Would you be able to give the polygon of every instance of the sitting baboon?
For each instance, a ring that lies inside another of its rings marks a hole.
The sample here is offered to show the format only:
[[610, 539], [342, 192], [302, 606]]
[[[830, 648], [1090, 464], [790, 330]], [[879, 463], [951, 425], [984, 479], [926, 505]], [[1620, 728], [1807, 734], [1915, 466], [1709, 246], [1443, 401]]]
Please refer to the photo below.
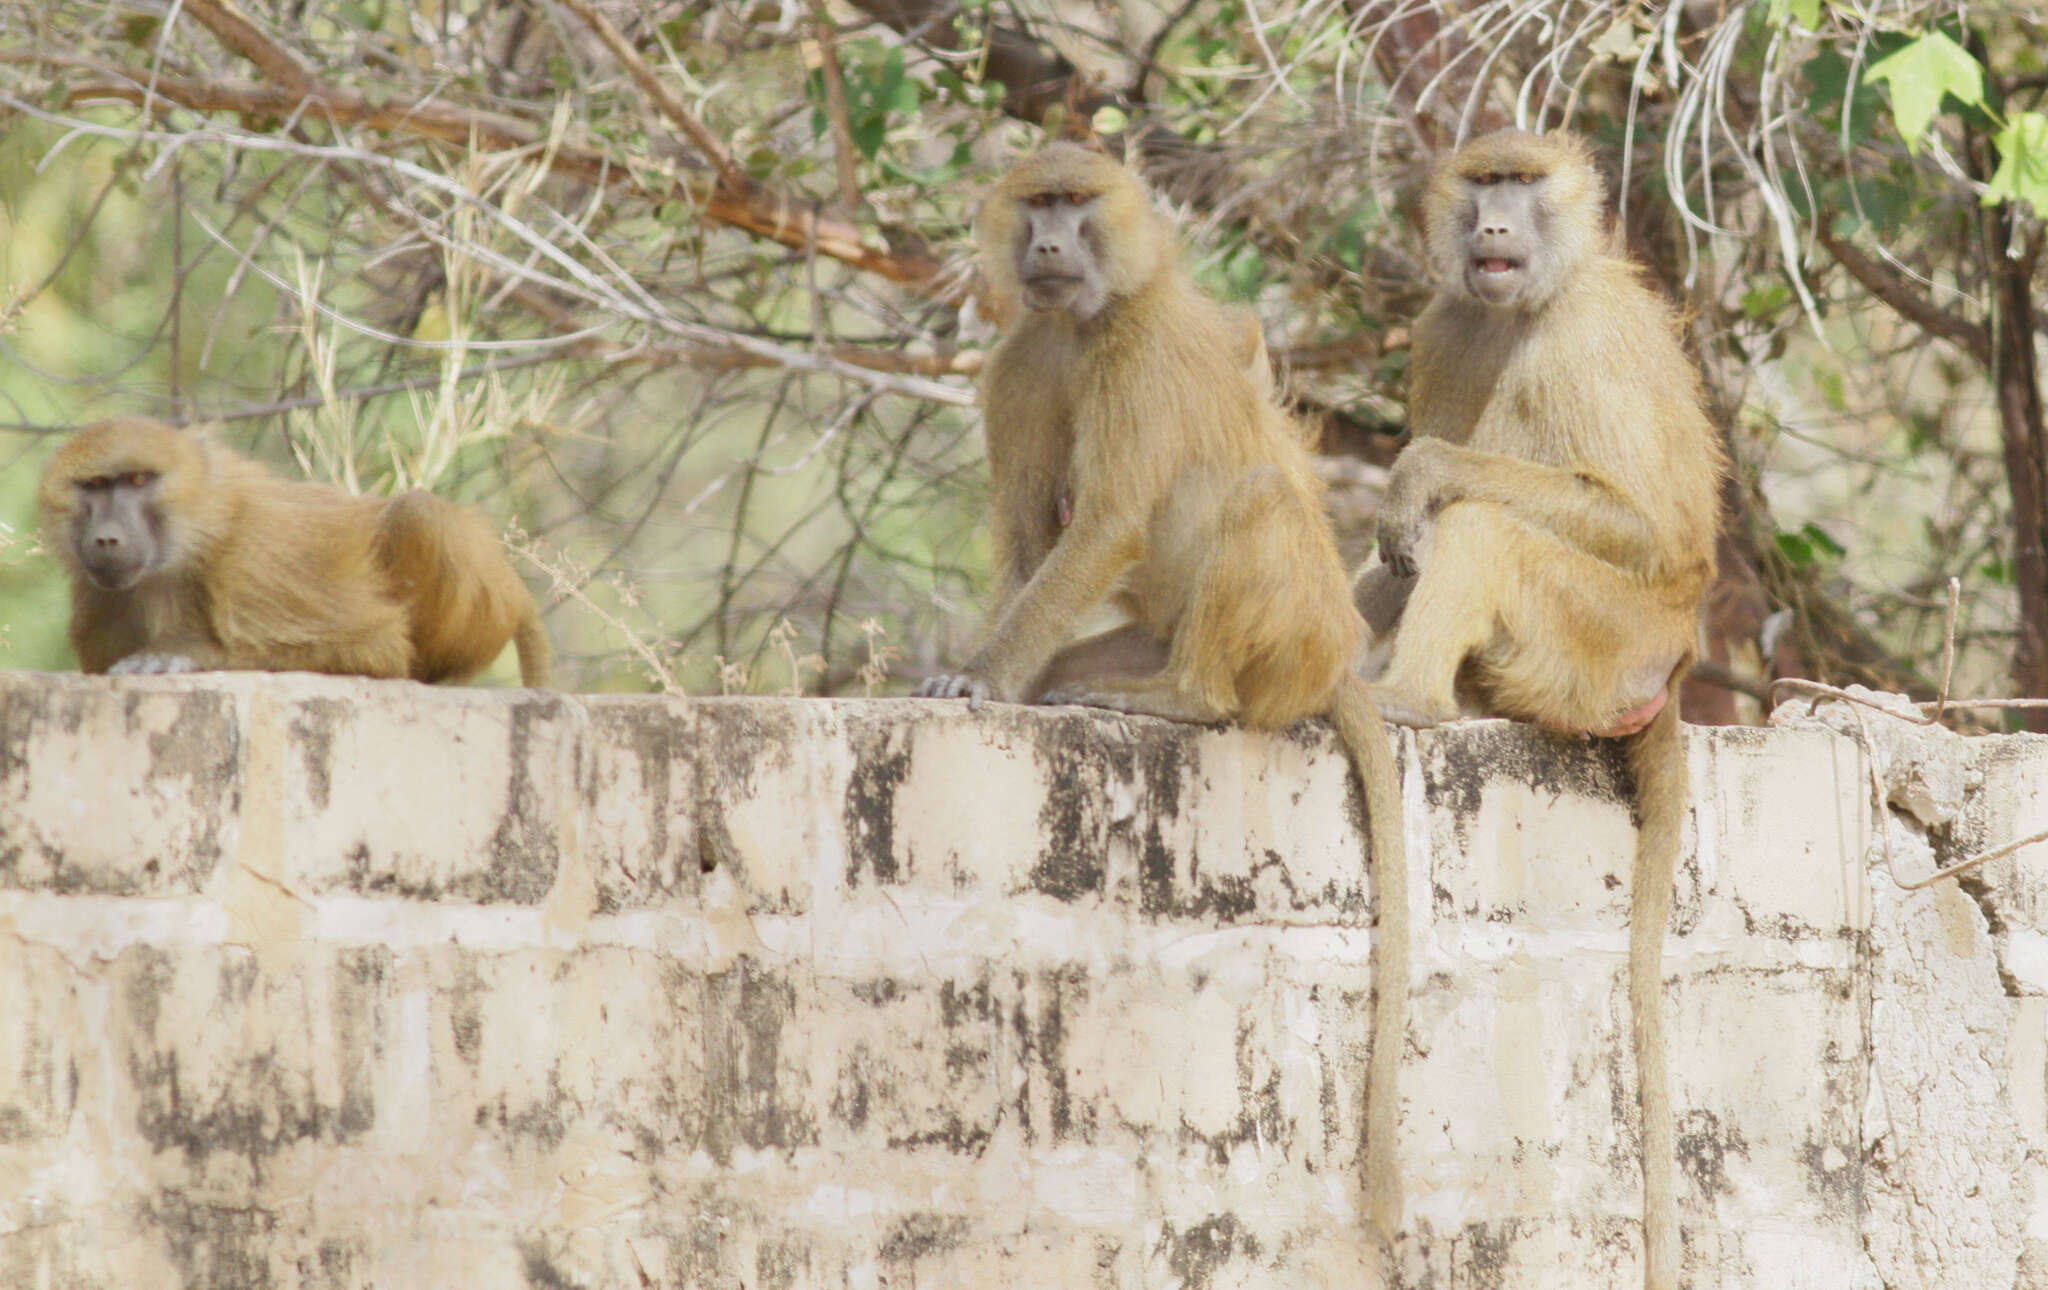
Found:
[[[1245, 316], [1205, 297], [1183, 269], [1171, 228], [1124, 166], [1077, 145], [1057, 144], [1017, 164], [994, 189], [978, 222], [983, 271], [1007, 330], [981, 374], [998, 584], [986, 643], [959, 672], [930, 678], [920, 692], [932, 697], [1078, 703], [1198, 723], [1233, 719], [1267, 730], [1329, 712], [1365, 786], [1378, 931], [1364, 1151], [1368, 1212], [1389, 1237], [1401, 1219], [1395, 1148], [1398, 1064], [1406, 1029], [1408, 931], [1399, 798], [1389, 736], [1351, 667], [1364, 627], [1354, 609], [1299, 426], [1275, 405], [1261, 341]], [[1069, 644], [1080, 616], [1108, 599], [1129, 616], [1128, 625]]]
[[1689, 785], [1675, 694], [1694, 655], [1699, 605], [1713, 578], [1724, 453], [1672, 312], [1609, 241], [1602, 184], [1585, 146], [1573, 136], [1501, 131], [1466, 145], [1435, 170], [1424, 201], [1425, 226], [1439, 291], [1414, 328], [1409, 411], [1413, 440], [1396, 462], [1380, 512], [1380, 563], [1358, 582], [1358, 604], [1377, 633], [1393, 632], [1391, 660], [1373, 695], [1387, 719], [1420, 727], [1458, 716], [1461, 695], [1479, 710], [1568, 730], [1627, 737], [1642, 813], [1631, 905], [1630, 996], [1643, 1140], [1645, 1285], [1662, 1290], [1678, 1283], [1674, 1129], [1668, 1089], [1661, 955]]

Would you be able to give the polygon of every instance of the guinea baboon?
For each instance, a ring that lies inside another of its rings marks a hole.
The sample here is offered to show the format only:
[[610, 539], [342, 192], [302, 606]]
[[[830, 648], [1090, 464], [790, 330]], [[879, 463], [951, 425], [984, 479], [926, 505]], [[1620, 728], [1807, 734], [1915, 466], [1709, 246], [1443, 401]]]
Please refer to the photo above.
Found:
[[1373, 696], [1389, 720], [1423, 727], [1458, 716], [1461, 695], [1479, 710], [1572, 731], [1628, 736], [1642, 823], [1632, 887], [1629, 986], [1643, 1142], [1645, 1285], [1662, 1290], [1678, 1282], [1674, 1131], [1668, 1084], [1661, 956], [1688, 784], [1675, 695], [1695, 652], [1698, 606], [1713, 577], [1723, 450], [1671, 310], [1612, 245], [1605, 225], [1604, 188], [1584, 144], [1571, 135], [1501, 131], [1468, 144], [1435, 170], [1423, 204], [1428, 244], [1440, 288], [1414, 330], [1409, 411], [1413, 440], [1397, 460], [1380, 513], [1381, 563], [1359, 580], [1358, 606], [1379, 633], [1393, 628], [1392, 656]]
[[[930, 678], [919, 692], [932, 697], [1077, 703], [1192, 722], [1238, 721], [1271, 730], [1329, 712], [1365, 787], [1376, 912], [1373, 1043], [1367, 1081], [1365, 1179], [1370, 1217], [1389, 1238], [1401, 1220], [1395, 1149], [1398, 1063], [1406, 1032], [1408, 930], [1399, 799], [1388, 734], [1352, 667], [1364, 627], [1353, 607], [1299, 425], [1273, 403], [1262, 343], [1244, 315], [1206, 298], [1182, 268], [1173, 231], [1123, 165], [1074, 144], [1056, 144], [1016, 165], [996, 186], [979, 219], [980, 256], [996, 315], [1010, 322], [980, 378], [991, 479], [996, 587], [987, 642], [959, 672]], [[1130, 618], [1125, 626], [1067, 644], [1082, 614], [1110, 600]]]
[[321, 484], [284, 481], [204, 437], [143, 418], [104, 421], [80, 431], [51, 457], [39, 490], [47, 544], [67, 566], [72, 581], [71, 643], [84, 671], [129, 674], [221, 669], [302, 670], [436, 681], [465, 679], [490, 664], [509, 639], [516, 641], [525, 684], [548, 685], [550, 651], [533, 598], [506, 559], [497, 537], [477, 513], [417, 490], [392, 499], [355, 497]]

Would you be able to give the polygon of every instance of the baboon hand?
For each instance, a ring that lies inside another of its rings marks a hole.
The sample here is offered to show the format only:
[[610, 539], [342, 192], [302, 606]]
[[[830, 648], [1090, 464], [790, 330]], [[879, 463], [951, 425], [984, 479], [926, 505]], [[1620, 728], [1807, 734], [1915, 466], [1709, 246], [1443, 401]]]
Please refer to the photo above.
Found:
[[998, 697], [993, 685], [987, 678], [971, 671], [936, 675], [926, 679], [917, 689], [916, 697], [947, 699], [966, 698], [971, 711], [977, 711], [988, 699]]
[[1129, 712], [1145, 712], [1145, 708], [1136, 705], [1129, 691], [1111, 687], [1096, 686], [1085, 681], [1075, 682], [1046, 690], [1033, 701], [1038, 704], [1052, 706], [1081, 706]]
[[1419, 439], [1405, 448], [1395, 467], [1378, 510], [1378, 544], [1382, 560], [1402, 578], [1413, 578], [1426, 562], [1436, 514], [1447, 500], [1448, 469], [1440, 440]]
[[1417, 728], [1434, 727], [1459, 719], [1460, 712], [1453, 698], [1413, 695], [1384, 684], [1374, 684], [1369, 687], [1374, 705], [1387, 723]]
[[154, 652], [143, 652], [129, 655], [115, 662], [107, 668], [108, 675], [156, 675], [186, 673], [201, 670], [199, 665], [195, 660], [184, 655]]
[[1413, 579], [1421, 567], [1421, 547], [1426, 544], [1427, 533], [1426, 526], [1409, 527], [1396, 530], [1382, 517], [1377, 541], [1379, 554], [1386, 566], [1402, 579]]
[[1388, 515], [1383, 504], [1378, 531], [1378, 548], [1381, 559], [1392, 572], [1403, 580], [1413, 580], [1427, 562], [1435, 527], [1433, 514], [1417, 514], [1405, 517]]

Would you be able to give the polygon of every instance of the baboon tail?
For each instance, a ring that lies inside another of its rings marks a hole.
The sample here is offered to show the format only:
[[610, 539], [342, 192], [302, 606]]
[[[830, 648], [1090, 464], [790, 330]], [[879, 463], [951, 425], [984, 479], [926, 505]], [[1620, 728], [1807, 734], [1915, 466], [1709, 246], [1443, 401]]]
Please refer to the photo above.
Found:
[[536, 608], [529, 611], [515, 631], [514, 641], [518, 656], [523, 686], [534, 688], [552, 688], [551, 645]]
[[1377, 927], [1372, 946], [1373, 1007], [1364, 1117], [1363, 1181], [1368, 1218], [1390, 1243], [1395, 1237], [1402, 1217], [1403, 1201], [1397, 1146], [1400, 1119], [1399, 1068], [1406, 1043], [1410, 981], [1410, 935], [1406, 863], [1400, 790], [1390, 733], [1361, 679], [1347, 671], [1337, 689], [1330, 716], [1362, 782], [1367, 812], [1370, 876]]
[[1629, 741], [1628, 755], [1637, 788], [1641, 824], [1631, 894], [1629, 980], [1632, 1038], [1637, 1074], [1642, 1143], [1644, 1272], [1645, 1290], [1675, 1290], [1679, 1283], [1680, 1245], [1676, 1209], [1675, 1124], [1669, 1089], [1667, 1032], [1662, 956], [1689, 787], [1689, 777], [1679, 718], [1678, 690], [1689, 660], [1671, 674], [1667, 704], [1646, 728]]

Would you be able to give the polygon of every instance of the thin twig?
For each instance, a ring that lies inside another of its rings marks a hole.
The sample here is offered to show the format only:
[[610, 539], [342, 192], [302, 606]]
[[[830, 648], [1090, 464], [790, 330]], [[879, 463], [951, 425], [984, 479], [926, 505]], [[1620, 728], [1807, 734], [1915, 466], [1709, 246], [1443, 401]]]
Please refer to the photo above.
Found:
[[601, 14], [590, 0], [561, 0], [562, 5], [581, 18], [608, 48], [633, 80], [664, 115], [669, 118], [718, 173], [723, 185], [734, 191], [744, 191], [750, 181], [722, 142], [680, 101], [618, 30]]
[[665, 694], [678, 698], [688, 698], [687, 691], [676, 678], [672, 669], [657, 655], [652, 646], [618, 616], [608, 611], [583, 589], [582, 582], [539, 554], [540, 540], [514, 531], [505, 536], [505, 545], [547, 575], [558, 598], [572, 598], [618, 633], [646, 665], [648, 678], [657, 683]]
[[1775, 707], [1780, 689], [1795, 690], [1813, 696], [1809, 716], [1822, 701], [1831, 699], [1847, 703], [1858, 727], [1857, 741], [1870, 775], [1873, 804], [1888, 873], [1895, 885], [1906, 890], [1918, 890], [2039, 842], [2048, 841], [2048, 829], [2035, 833], [1942, 868], [1921, 879], [1910, 881], [1900, 877], [1888, 827], [1889, 807], [1862, 708], [1868, 708], [1913, 725], [1932, 726], [1943, 707], [1966, 708], [2048, 707], [2048, 700], [1963, 700], [1948, 704], [1945, 699], [1914, 704], [1920, 713], [1910, 714], [1842, 689], [1802, 678], [1779, 678], [1771, 683], [1769, 702]]
[[1948, 602], [1945, 615], [1942, 679], [1938, 688], [1936, 704], [1932, 717], [1937, 720], [1942, 716], [1947, 704], [1953, 671], [1955, 632], [1959, 609], [1960, 593], [1960, 579], [1952, 575], [1948, 580]]
[[851, 218], [862, 200], [855, 165], [855, 147], [845, 89], [843, 73], [837, 50], [837, 30], [827, 11], [825, 0], [812, 0], [812, 8], [818, 35], [821, 71], [828, 117], [833, 135], [842, 213]]
[[291, 52], [278, 45], [246, 19], [211, 0], [182, 0], [182, 8], [215, 35], [219, 41], [254, 64], [271, 80], [283, 88], [301, 96], [311, 95], [319, 89], [318, 82], [312, 71]]
[[[322, 115], [337, 124], [361, 124], [384, 133], [400, 133], [504, 149], [544, 148], [548, 170], [594, 183], [630, 186], [645, 198], [683, 202], [700, 218], [737, 228], [796, 249], [815, 247], [821, 254], [915, 290], [941, 297], [959, 292], [959, 284], [941, 281], [939, 262], [918, 252], [870, 246], [859, 230], [842, 219], [821, 219], [811, 205], [743, 176], [739, 188], [707, 177], [673, 173], [658, 164], [620, 165], [599, 150], [564, 142], [551, 144], [543, 132], [522, 120], [401, 96], [373, 102], [353, 90], [323, 86], [316, 98]], [[306, 100], [306, 96], [273, 87], [212, 83], [161, 76], [145, 91], [146, 74], [122, 70], [122, 79], [77, 86], [66, 93], [65, 106], [116, 100], [149, 106], [159, 114], [171, 105], [198, 112], [228, 112], [250, 117], [290, 117]], [[32, 108], [25, 101], [1, 94], [0, 101], [20, 111]]]
[[1689, 672], [1689, 676], [1702, 682], [1768, 702], [1770, 696], [1769, 683], [1762, 678], [1738, 671], [1727, 665], [1711, 659], [1702, 659], [1695, 662]]
[[1815, 221], [1814, 237], [1859, 284], [1906, 320], [1932, 336], [1947, 340], [1961, 348], [1981, 365], [1990, 367], [1992, 359], [1990, 330], [1945, 310], [1929, 299], [1916, 293], [1900, 276], [1829, 231], [1823, 221]]

